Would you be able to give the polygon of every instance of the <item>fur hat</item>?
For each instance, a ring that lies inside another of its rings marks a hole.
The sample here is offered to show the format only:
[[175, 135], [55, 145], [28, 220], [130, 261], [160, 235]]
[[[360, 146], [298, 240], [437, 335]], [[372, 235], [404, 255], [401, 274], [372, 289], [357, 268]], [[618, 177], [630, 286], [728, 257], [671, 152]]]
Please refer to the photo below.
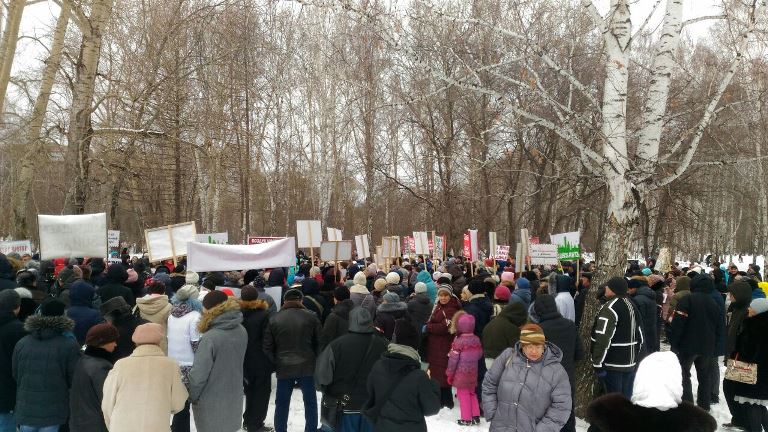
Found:
[[382, 278], [379, 278], [375, 280], [374, 285], [374, 290], [379, 292], [384, 290], [387, 284], [386, 279]]
[[207, 310], [211, 309], [220, 304], [226, 301], [228, 298], [227, 294], [221, 291], [214, 290], [206, 294], [202, 301], [203, 307]]
[[503, 301], [509, 301], [511, 294], [509, 288], [503, 285], [498, 285], [500, 286], [497, 286], [494, 292], [494, 298]]
[[119, 337], [119, 333], [116, 327], [109, 323], [101, 323], [95, 325], [88, 330], [85, 341], [86, 345], [94, 347], [99, 347], [107, 344], [111, 342], [116, 342]]
[[545, 343], [546, 339], [543, 331], [541, 327], [536, 324], [531, 323], [523, 326], [520, 330], [520, 343], [524, 345], [529, 344], [537, 344], [541, 345]]
[[197, 285], [187, 284], [181, 287], [176, 293], [175, 296], [178, 301], [185, 301], [191, 298], [196, 299], [199, 295], [199, 288]]
[[485, 283], [484, 281], [479, 279], [480, 278], [476, 278], [472, 280], [471, 280], [469, 284], [468, 285], [468, 289], [470, 293], [474, 295], [481, 294], [485, 293]]
[[250, 301], [257, 300], [258, 298], [259, 293], [257, 289], [249, 285], [247, 285], [242, 288], [241, 293], [241, 300], [246, 301]]
[[[198, 273], [189, 271], [188, 270], [185, 274], [185, 284], [192, 285], [197, 285], [199, 282], [199, 277]], [[249, 284], [252, 280], [252, 278], [249, 282]]]
[[132, 336], [132, 340], [137, 346], [150, 344], [151, 345], [159, 345], [164, 337], [163, 333], [163, 329], [160, 324], [152, 323], [148, 323], [137, 326]]
[[606, 284], [616, 296], [626, 296], [628, 289], [628, 285], [627, 280], [623, 277], [612, 277]]
[[302, 301], [304, 296], [301, 290], [297, 289], [291, 289], [287, 290], [284, 296], [284, 301]]
[[66, 308], [66, 305], [61, 301], [56, 299], [52, 299], [43, 303], [40, 308], [40, 312], [42, 316], [56, 317], [57, 316], [63, 316]]
[[425, 283], [421, 282], [417, 282], [415, 285], [414, 290], [415, 293], [426, 293], [427, 291], [427, 286]]
[[33, 296], [30, 290], [26, 288], [20, 287], [13, 289], [18, 293], [21, 298], [32, 299], [33, 299]]
[[386, 283], [391, 285], [395, 285], [400, 283], [400, 281], [401, 277], [399, 273], [392, 271], [386, 275]]
[[19, 294], [14, 290], [7, 289], [0, 291], [0, 311], [7, 312], [11, 312], [20, 307], [21, 298]]
[[386, 292], [383, 296], [383, 300], [387, 303], [395, 303], [400, 302], [400, 297], [397, 293], [393, 292], [389, 291], [391, 292]]

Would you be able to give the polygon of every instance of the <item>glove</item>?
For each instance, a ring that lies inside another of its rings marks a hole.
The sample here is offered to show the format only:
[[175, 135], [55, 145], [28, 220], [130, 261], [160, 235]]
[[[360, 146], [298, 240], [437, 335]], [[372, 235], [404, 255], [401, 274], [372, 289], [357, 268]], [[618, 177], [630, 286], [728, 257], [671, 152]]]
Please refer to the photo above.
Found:
[[605, 380], [607, 377], [607, 371], [601, 368], [596, 368], [595, 370], [595, 374], [599, 380]]

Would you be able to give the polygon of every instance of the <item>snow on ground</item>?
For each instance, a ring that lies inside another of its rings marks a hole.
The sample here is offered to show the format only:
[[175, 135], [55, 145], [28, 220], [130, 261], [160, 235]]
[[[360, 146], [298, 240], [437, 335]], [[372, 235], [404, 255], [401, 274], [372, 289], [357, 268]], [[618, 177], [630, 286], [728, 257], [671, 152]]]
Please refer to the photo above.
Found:
[[[489, 430], [489, 424], [484, 421], [478, 426], [458, 426], [455, 421], [460, 418], [458, 404], [456, 400], [455, 408], [451, 410], [444, 408], [436, 415], [427, 418], [428, 431], [445, 432], [463, 431], [472, 432], [484, 432]], [[295, 388], [291, 400], [288, 428], [288, 432], [304, 432], [304, 409], [301, 391]], [[730, 421], [730, 413], [727, 407], [722, 390], [722, 382], [721, 380], [720, 403], [712, 405], [711, 412], [719, 425]], [[273, 377], [273, 386], [266, 424], [272, 427], [274, 416], [275, 381]], [[583, 419], [577, 419], [577, 432], [587, 432], [588, 425]], [[698, 383], [696, 379], [695, 368], [692, 367], [693, 394], [695, 399]], [[725, 368], [720, 361], [721, 379], [725, 372]], [[318, 404], [322, 394], [317, 393]], [[192, 424], [192, 431], [197, 432]], [[721, 428], [717, 430], [725, 430]]]

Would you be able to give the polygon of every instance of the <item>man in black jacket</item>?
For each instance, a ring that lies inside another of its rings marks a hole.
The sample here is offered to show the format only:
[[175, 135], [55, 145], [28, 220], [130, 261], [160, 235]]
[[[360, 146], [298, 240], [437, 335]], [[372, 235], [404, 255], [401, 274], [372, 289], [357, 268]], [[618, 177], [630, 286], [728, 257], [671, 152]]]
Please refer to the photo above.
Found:
[[101, 405], [103, 397], [103, 387], [107, 376], [113, 365], [111, 353], [115, 350], [119, 334], [117, 328], [108, 323], [100, 323], [90, 328], [85, 338], [86, 348], [84, 354], [77, 363], [72, 380], [72, 386], [70, 390], [70, 411], [69, 426], [71, 431], [86, 432], [107, 432]]
[[635, 305], [642, 319], [642, 325], [644, 341], [641, 355], [641, 359], [655, 351], [657, 333], [658, 309], [655, 294], [641, 276], [636, 276], [628, 281], [628, 290], [630, 298]]
[[343, 414], [338, 425], [323, 424], [324, 429], [333, 430], [333, 426], [344, 432], [365, 431], [371, 429], [366, 419], [361, 416], [360, 411], [368, 396], [366, 385], [368, 374], [375, 363], [387, 349], [388, 341], [374, 331], [371, 314], [366, 309], [358, 307], [350, 311], [348, 333], [332, 341], [322, 352], [318, 358], [315, 371], [315, 384], [324, 393], [322, 406], [333, 405], [335, 400], [344, 400]]
[[18, 341], [26, 335], [22, 322], [16, 318], [20, 310], [21, 299], [17, 292], [12, 289], [0, 291], [0, 432], [16, 432], [16, 425], [13, 414], [16, 396], [16, 383], [12, 374], [12, 358], [14, 349]]
[[122, 297], [131, 307], [135, 306], [135, 299], [132, 291], [124, 285], [128, 278], [127, 272], [122, 264], [111, 264], [108, 269], [105, 277], [106, 283], [97, 290], [97, 292], [103, 304], [111, 299], [117, 297]]
[[280, 311], [271, 318], [264, 336], [264, 351], [276, 366], [277, 383], [274, 424], [277, 432], [287, 432], [287, 423], [291, 396], [294, 385], [298, 384], [302, 391], [305, 409], [305, 432], [317, 431], [317, 403], [313, 376], [319, 347], [320, 322], [316, 315], [303, 307], [303, 293], [296, 289], [289, 289], [284, 296], [284, 302]]
[[709, 412], [711, 395], [711, 359], [715, 353], [717, 339], [721, 337], [724, 327], [719, 324], [720, 312], [718, 306], [711, 296], [714, 286], [713, 280], [708, 275], [700, 275], [693, 278], [691, 282], [691, 294], [682, 298], [678, 303], [671, 324], [671, 349], [677, 354], [682, 368], [683, 378], [683, 400], [693, 402], [690, 368], [695, 365], [699, 382], [696, 405]]
[[275, 367], [263, 349], [263, 341], [266, 328], [271, 314], [267, 301], [259, 298], [259, 291], [252, 286], [247, 285], [242, 288], [240, 305], [243, 315], [243, 323], [248, 335], [248, 342], [244, 359], [244, 375], [245, 409], [243, 415], [243, 421], [244, 429], [253, 432], [269, 432], [274, 430], [264, 425], [267, 414], [269, 400], [271, 392], [271, 377]]

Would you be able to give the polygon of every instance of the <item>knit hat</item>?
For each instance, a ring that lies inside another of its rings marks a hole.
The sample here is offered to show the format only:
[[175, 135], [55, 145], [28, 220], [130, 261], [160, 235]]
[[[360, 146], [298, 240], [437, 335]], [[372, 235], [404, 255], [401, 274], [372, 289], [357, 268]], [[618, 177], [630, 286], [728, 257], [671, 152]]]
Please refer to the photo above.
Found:
[[438, 290], [437, 292], [438, 296], [441, 292], [444, 292], [451, 296], [455, 295], [453, 293], [452, 287], [448, 285], [443, 284], [438, 286]]
[[244, 301], [253, 301], [258, 299], [258, 297], [259, 293], [257, 289], [249, 285], [247, 285], [242, 288], [240, 298]]
[[516, 289], [529, 289], [530, 291], [530, 283], [528, 279], [524, 277], [521, 277], [517, 279], [516, 284]]
[[190, 298], [194, 298], [196, 299], [199, 295], [199, 288], [197, 285], [187, 284], [181, 287], [176, 293], [175, 296], [178, 301], [185, 301]]
[[621, 277], [612, 277], [606, 284], [616, 296], [626, 296], [628, 290], [628, 286], [626, 278]]
[[497, 286], [494, 292], [494, 298], [498, 300], [505, 301], [509, 301], [511, 294], [509, 288], [503, 285], [498, 285], [500, 286]]
[[56, 299], [52, 299], [47, 301], [41, 305], [40, 310], [42, 316], [56, 317], [57, 316], [63, 316], [66, 308], [66, 305], [61, 301]]
[[[185, 284], [193, 285], [197, 285], [199, 282], [199, 277], [198, 273], [189, 271], [187, 271], [185, 275]], [[254, 279], [252, 279], [247, 283], [249, 283]]]
[[356, 333], [373, 333], [373, 319], [370, 311], [362, 307], [354, 307], [349, 314], [349, 331]]
[[383, 278], [379, 278], [375, 280], [374, 285], [374, 290], [379, 292], [384, 290], [387, 284], [386, 280]]
[[468, 289], [473, 295], [482, 294], [485, 292], [485, 285], [484, 281], [479, 279], [480, 278], [476, 278], [472, 280], [471, 280], [468, 286]]
[[365, 273], [361, 272], [357, 272], [354, 277], [353, 280], [354, 284], [364, 286], [366, 285], [367, 279]]
[[126, 283], [130, 284], [131, 283], [135, 283], [138, 279], [138, 274], [135, 270], [131, 268], [126, 271], [128, 276], [127, 280], [126, 278]]
[[644, 285], [640, 280], [634, 278], [627, 280], [627, 285], [628, 289], [637, 289]]
[[208, 310], [213, 308], [220, 304], [225, 302], [228, 298], [227, 294], [221, 291], [215, 290], [207, 293], [203, 299], [202, 303], [204, 308]]
[[131, 311], [129, 306], [123, 297], [118, 296], [112, 298], [100, 306], [100, 310], [101, 314], [105, 316], [111, 313], [118, 311], [124, 312], [125, 311]]
[[760, 314], [768, 311], [768, 299], [764, 298], [756, 298], [751, 301], [749, 308], [753, 310], [756, 314]]
[[304, 296], [301, 290], [297, 289], [288, 289], [284, 295], [284, 301], [302, 301]]
[[109, 323], [101, 323], [95, 325], [88, 330], [85, 341], [86, 345], [94, 347], [99, 347], [107, 344], [111, 342], [116, 342], [119, 337], [119, 333], [116, 327]]
[[433, 281], [438, 281], [442, 275], [442, 273], [438, 271], [435, 271], [432, 276]]
[[389, 291], [383, 295], [383, 300], [387, 303], [395, 303], [400, 302], [400, 297], [397, 293]]
[[122, 284], [127, 281], [128, 275], [125, 268], [122, 264], [111, 264], [107, 270], [106, 276], [106, 280], [109, 282]]
[[652, 274], [652, 270], [650, 268], [646, 267], [642, 269], [642, 273], [644, 276], [648, 276]]
[[539, 325], [530, 323], [523, 326], [520, 330], [520, 343], [524, 345], [531, 344], [536, 344], [543, 345], [546, 341], [544, 333], [542, 329]]
[[393, 271], [393, 272], [388, 273], [386, 276], [386, 280], [387, 284], [396, 285], [394, 284], [399, 284], [400, 282], [401, 277], [399, 273]]
[[14, 290], [7, 289], [0, 291], [0, 312], [11, 312], [20, 307], [21, 298], [18, 293]]
[[682, 379], [682, 370], [676, 355], [668, 351], [651, 353], [640, 362], [636, 373], [631, 400], [634, 405], [657, 409], [663, 411], [677, 407], [682, 401], [683, 390]]
[[163, 329], [160, 324], [152, 323], [148, 323], [137, 326], [132, 336], [132, 340], [137, 346], [142, 345], [159, 345], [163, 339]]
[[224, 288], [219, 291], [223, 292], [228, 297], [234, 297], [235, 295], [231, 288]]
[[426, 293], [427, 291], [427, 286], [425, 283], [421, 282], [417, 282], [415, 285], [414, 290], [415, 293]]
[[334, 299], [340, 302], [344, 300], [346, 300], [350, 298], [350, 292], [349, 288], [345, 287], [338, 287], [334, 290], [333, 295]]

